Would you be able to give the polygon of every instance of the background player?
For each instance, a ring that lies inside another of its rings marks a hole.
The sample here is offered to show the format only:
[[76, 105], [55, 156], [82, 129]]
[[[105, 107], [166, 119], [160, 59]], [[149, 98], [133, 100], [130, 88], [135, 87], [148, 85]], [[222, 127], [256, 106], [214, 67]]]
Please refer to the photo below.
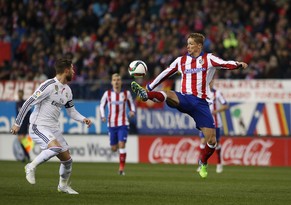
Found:
[[11, 134], [16, 134], [19, 130], [24, 118], [33, 105], [35, 106], [30, 118], [30, 122], [29, 133], [31, 137], [40, 147], [42, 151], [33, 161], [25, 166], [26, 178], [30, 184], [36, 184], [35, 175], [36, 167], [52, 158], [52, 157], [57, 156], [61, 162], [59, 171], [60, 177], [58, 187], [58, 191], [70, 194], [79, 194], [70, 187], [69, 181], [72, 170], [72, 159], [70, 154], [68, 145], [62, 134], [58, 121], [62, 107], [65, 107], [67, 112], [70, 117], [77, 121], [85, 123], [89, 126], [91, 125], [91, 120], [84, 117], [76, 110], [74, 106], [72, 92], [67, 83], [72, 80], [74, 73], [72, 61], [67, 59], [58, 59], [55, 64], [56, 76], [42, 83], [30, 97], [26, 100], [17, 116], [15, 123], [11, 129]]
[[[247, 64], [243, 62], [232, 61], [226, 61], [219, 58], [210, 53], [206, 53], [202, 51], [205, 39], [203, 35], [199, 33], [191, 33], [187, 39], [187, 54], [177, 58], [147, 86], [148, 92], [138, 84], [136, 82], [132, 82], [131, 86], [133, 91], [144, 101], [151, 100], [155, 102], [162, 102], [166, 101], [169, 106], [177, 109], [181, 112], [189, 114], [194, 120], [198, 129], [202, 131], [205, 137], [206, 143], [205, 149], [199, 162], [201, 168], [199, 173], [202, 178], [206, 178], [208, 174], [207, 169], [207, 161], [214, 151], [216, 146], [216, 138], [214, 121], [208, 105], [210, 99], [206, 92], [209, 91], [209, 84], [215, 73], [216, 69], [224, 69], [231, 70], [241, 68], [246, 68]], [[171, 91], [151, 91], [154, 89], [161, 83], [178, 72], [181, 74], [181, 92]]]
[[127, 139], [129, 127], [129, 123], [126, 112], [126, 105], [128, 105], [129, 111], [129, 117], [133, 117], [135, 114], [135, 107], [131, 93], [127, 90], [122, 90], [122, 80], [120, 74], [114, 73], [111, 80], [112, 89], [105, 91], [102, 97], [100, 103], [101, 120], [106, 123], [105, 110], [106, 103], [108, 108], [108, 120], [107, 124], [110, 141], [111, 148], [115, 153], [119, 148], [119, 175], [125, 175], [124, 171], [126, 158], [126, 150], [125, 146]]
[[[227, 102], [220, 91], [215, 89], [213, 85], [214, 84], [214, 80], [212, 80], [209, 85], [210, 87], [210, 94], [212, 101], [212, 103], [210, 103], [210, 109], [214, 119], [216, 130], [216, 139], [217, 145], [215, 149], [217, 154], [217, 163], [216, 172], [220, 174], [223, 170], [223, 166], [221, 160], [221, 146], [220, 142], [221, 132], [222, 124], [223, 126], [222, 121], [220, 113], [223, 112], [229, 108], [229, 106]], [[201, 154], [200, 153], [201, 157], [203, 152], [205, 148], [206, 142], [205, 138], [202, 132], [200, 130], [199, 135], [201, 138], [200, 150]], [[199, 172], [200, 171], [200, 167], [198, 167], [197, 171]]]
[[[24, 155], [23, 162], [28, 161], [28, 162], [30, 161], [30, 157], [29, 153], [24, 146], [22, 142], [22, 140], [26, 138], [28, 134], [29, 123], [29, 119], [31, 112], [30, 110], [29, 110], [23, 120], [23, 122], [18, 132], [18, 140], [23, 151]], [[23, 98], [24, 94], [24, 92], [21, 88], [19, 91], [18, 89], [18, 100], [16, 104], [16, 114], [18, 115], [19, 112], [21, 108], [25, 101]]]

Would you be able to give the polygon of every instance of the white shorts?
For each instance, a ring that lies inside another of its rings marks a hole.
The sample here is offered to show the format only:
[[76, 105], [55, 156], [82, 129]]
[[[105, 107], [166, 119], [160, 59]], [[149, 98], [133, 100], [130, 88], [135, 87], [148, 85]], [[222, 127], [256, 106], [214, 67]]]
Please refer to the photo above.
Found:
[[29, 132], [30, 136], [36, 144], [38, 144], [42, 150], [47, 149], [48, 145], [51, 141], [56, 139], [59, 142], [63, 149], [61, 150], [63, 151], [67, 151], [69, 148], [69, 146], [64, 138], [60, 129], [52, 129], [48, 127], [44, 126], [34, 125], [36, 124], [30, 124], [29, 128]]

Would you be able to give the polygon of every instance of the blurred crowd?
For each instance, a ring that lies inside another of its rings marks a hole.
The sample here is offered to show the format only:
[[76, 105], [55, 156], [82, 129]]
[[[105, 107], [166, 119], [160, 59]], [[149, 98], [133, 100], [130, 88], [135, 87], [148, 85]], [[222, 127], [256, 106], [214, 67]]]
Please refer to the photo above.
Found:
[[149, 68], [149, 78], [151, 78], [162, 70], [178, 56], [186, 53], [186, 36], [192, 32], [200, 32], [206, 35], [205, 51], [210, 52], [226, 60], [231, 59], [248, 62], [250, 68], [244, 71], [239, 70], [232, 72], [218, 72], [218, 78], [241, 79], [291, 78], [291, 29], [290, 25], [291, 13], [290, 0], [199, 0], [97, 0], [24, 0], [20, 1], [0, 0], [0, 42], [9, 43], [11, 50], [10, 59], [2, 62], [0, 66], [0, 80], [44, 80], [54, 76], [53, 64], [58, 57], [65, 56], [72, 58], [76, 69], [76, 82], [80, 84], [97, 80], [107, 81], [112, 73], [119, 72], [125, 80], [129, 78], [127, 71], [128, 64], [133, 60], [140, 59], [146, 62]]

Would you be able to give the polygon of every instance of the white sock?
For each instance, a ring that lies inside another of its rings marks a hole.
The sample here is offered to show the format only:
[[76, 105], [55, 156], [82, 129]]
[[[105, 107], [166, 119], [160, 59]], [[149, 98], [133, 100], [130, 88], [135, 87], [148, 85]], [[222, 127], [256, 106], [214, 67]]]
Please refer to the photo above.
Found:
[[72, 158], [68, 159], [70, 160], [65, 161], [61, 161], [59, 172], [60, 177], [59, 181], [59, 185], [62, 186], [66, 186], [68, 183], [72, 170]]
[[47, 161], [51, 158], [59, 154], [59, 153], [54, 151], [50, 149], [45, 149], [47, 150], [43, 150], [30, 164], [30, 168], [34, 169], [35, 168], [39, 165]]
[[217, 144], [216, 142], [214, 145], [209, 145], [211, 144], [207, 143], [208, 147], [212, 149], [216, 148]]
[[200, 144], [200, 149], [204, 149], [206, 145], [204, 144]]
[[126, 149], [125, 148], [121, 148], [120, 150], [119, 148], [119, 153], [122, 154], [126, 153]]

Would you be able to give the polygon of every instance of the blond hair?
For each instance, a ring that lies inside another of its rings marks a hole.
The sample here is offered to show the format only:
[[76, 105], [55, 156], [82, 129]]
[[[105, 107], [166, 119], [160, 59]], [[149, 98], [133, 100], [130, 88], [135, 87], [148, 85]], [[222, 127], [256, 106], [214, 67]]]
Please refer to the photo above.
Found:
[[121, 78], [120, 74], [119, 73], [116, 73], [112, 74], [112, 79], [115, 77], [120, 77]]

